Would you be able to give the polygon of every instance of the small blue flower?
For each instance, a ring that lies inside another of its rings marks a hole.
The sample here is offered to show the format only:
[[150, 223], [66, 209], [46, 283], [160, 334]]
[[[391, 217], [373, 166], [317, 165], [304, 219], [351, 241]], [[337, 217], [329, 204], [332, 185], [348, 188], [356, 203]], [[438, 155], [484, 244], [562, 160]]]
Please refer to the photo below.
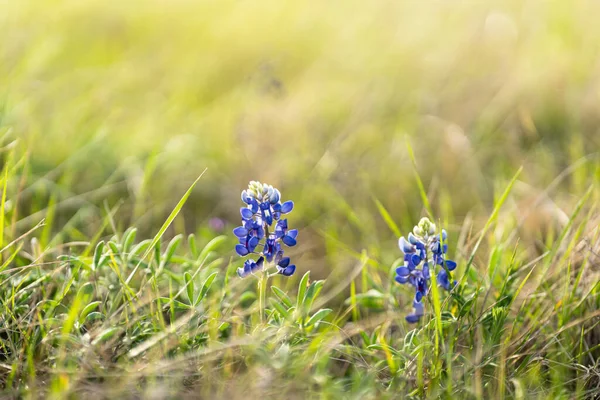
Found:
[[441, 234], [436, 234], [436, 226], [424, 217], [406, 239], [401, 237], [398, 243], [401, 250], [404, 254], [404, 265], [397, 268], [395, 280], [401, 284], [408, 284], [415, 288], [415, 297], [413, 302], [414, 312], [405, 317], [409, 323], [416, 323], [424, 314], [422, 299], [428, 295], [431, 276], [431, 269], [435, 270], [438, 265], [442, 267], [436, 275], [438, 285], [447, 290], [451, 290], [456, 285], [456, 281], [452, 281], [449, 272], [454, 270], [457, 266], [455, 262], [444, 257], [449, 247], [444, 242], [447, 238], [446, 230], [442, 230]]
[[[262, 269], [264, 262], [274, 263], [279, 273], [286, 276], [291, 276], [295, 271], [295, 265], [289, 265], [291, 260], [283, 255], [282, 243], [289, 247], [297, 245], [298, 229], [288, 229], [288, 219], [281, 219], [282, 215], [290, 213], [293, 209], [295, 204], [291, 201], [281, 202], [281, 192], [269, 185], [254, 181], [250, 181], [248, 189], [242, 191], [241, 199], [247, 205], [239, 209], [243, 224], [232, 231], [239, 240], [239, 244], [235, 246], [236, 253], [243, 257], [253, 254], [261, 254], [260, 258], [255, 262], [251, 260], [246, 261], [243, 268], [238, 269], [238, 275], [243, 278], [256, 270]], [[262, 251], [256, 252], [258, 246], [262, 246]]]

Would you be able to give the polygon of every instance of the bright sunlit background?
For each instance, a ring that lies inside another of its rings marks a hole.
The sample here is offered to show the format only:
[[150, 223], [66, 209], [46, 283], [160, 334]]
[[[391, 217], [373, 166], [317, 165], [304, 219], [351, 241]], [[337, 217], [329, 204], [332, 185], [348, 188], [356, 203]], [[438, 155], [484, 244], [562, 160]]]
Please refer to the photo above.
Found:
[[[192, 182], [206, 169], [183, 208], [163, 236], [164, 243], [177, 234], [196, 234], [201, 242], [220, 234], [228, 235], [239, 222], [240, 193], [252, 179], [272, 184], [297, 205], [289, 220], [300, 229], [299, 245], [290, 251], [299, 269], [295, 277], [281, 284], [293, 294], [301, 275], [310, 270], [312, 278], [326, 279], [335, 311], [354, 290], [368, 292], [365, 275], [354, 287], [338, 286], [365, 256], [370, 258], [374, 283], [390, 286], [386, 273], [402, 254], [397, 247], [398, 233], [406, 235], [427, 211], [418, 182], [422, 182], [434, 219], [449, 231], [451, 252], [462, 274], [479, 235], [514, 175], [523, 168], [474, 257], [473, 287], [502, 286], [500, 277], [488, 272], [498, 253], [506, 252], [502, 271], [508, 271], [512, 252], [527, 267], [545, 253], [561, 259], [551, 276], [577, 275], [574, 264], [588, 258], [595, 267], [580, 276], [591, 294], [598, 277], [597, 256], [590, 248], [599, 247], [592, 239], [598, 222], [600, 126], [600, 2], [538, 1], [467, 2], [369, 1], [144, 1], [0, 0], [0, 135], [7, 186], [2, 248], [26, 233], [45, 218], [46, 225], [25, 238], [22, 249], [39, 261], [51, 261], [61, 254], [77, 252], [79, 242], [90, 244], [83, 257], [90, 257], [96, 243], [136, 226], [138, 239], [153, 238]], [[1, 362], [10, 367], [1, 378], [8, 393], [35, 379], [15, 366], [26, 356], [6, 351]], [[473, 384], [476, 398], [489, 389], [492, 397], [545, 386], [541, 383], [526, 384], [520, 389]], [[230, 238], [216, 251], [222, 262], [216, 270], [226, 273], [237, 261]], [[71, 382], [65, 373], [51, 385], [62, 396], [86, 380], [84, 373]], [[409, 291], [394, 285], [399, 322], [411, 301]], [[34, 359], [43, 365], [37, 375], [51, 377], [52, 351], [46, 350]], [[517, 379], [518, 367], [494, 379]], [[559, 310], [559, 298], [548, 299], [549, 309]], [[497, 291], [492, 289], [482, 304], [488, 306]], [[539, 288], [526, 285], [523, 293], [532, 294]], [[557, 241], [570, 225], [568, 240]], [[586, 221], [571, 219], [577, 209]], [[164, 354], [180, 353], [165, 344]], [[581, 312], [581, 318], [595, 311], [592, 306]], [[50, 294], [33, 294], [36, 303]], [[163, 282], [165, 292], [178, 291]], [[439, 396], [428, 384], [428, 396]], [[579, 351], [578, 363], [589, 362]], [[369, 385], [370, 395], [382, 389]], [[578, 341], [582, 331], [570, 331]], [[593, 335], [588, 350], [598, 344]]]

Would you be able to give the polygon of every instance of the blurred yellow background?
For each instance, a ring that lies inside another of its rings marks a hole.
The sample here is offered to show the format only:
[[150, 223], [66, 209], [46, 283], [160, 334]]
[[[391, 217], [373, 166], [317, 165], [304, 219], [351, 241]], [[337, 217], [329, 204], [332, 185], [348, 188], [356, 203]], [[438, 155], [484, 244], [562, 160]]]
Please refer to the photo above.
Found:
[[[125, 201], [119, 212], [122, 221], [151, 229], [161, 222], [194, 178], [209, 168], [185, 209], [185, 229], [189, 230], [216, 215], [236, 224], [240, 192], [252, 178], [279, 186], [285, 198], [297, 201], [296, 222], [306, 229], [322, 231], [360, 249], [383, 240], [390, 244], [396, 239], [383, 224], [373, 200], [378, 199], [404, 231], [421, 217], [423, 207], [415, 182], [407, 142], [414, 148], [416, 168], [424, 183], [434, 210], [454, 231], [471, 212], [484, 221], [495, 198], [521, 165], [525, 168], [516, 192], [520, 211], [532, 205], [561, 171], [580, 160], [579, 167], [551, 193], [552, 202], [537, 208], [532, 231], [565, 219], [560, 204], [572, 204], [600, 174], [596, 153], [600, 147], [598, 125], [600, 25], [595, 21], [600, 12], [600, 2], [532, 1], [473, 2], [361, 1], [330, 2], [234, 1], [89, 1], [3, 1], [0, 16], [0, 126], [5, 144], [19, 138], [19, 146], [29, 150], [31, 211], [43, 217], [48, 196], [54, 195], [64, 225], [83, 207], [90, 208], [75, 226], [84, 231], [104, 214], [103, 201], [110, 205]], [[21, 222], [22, 229], [38, 221], [33, 218]]]

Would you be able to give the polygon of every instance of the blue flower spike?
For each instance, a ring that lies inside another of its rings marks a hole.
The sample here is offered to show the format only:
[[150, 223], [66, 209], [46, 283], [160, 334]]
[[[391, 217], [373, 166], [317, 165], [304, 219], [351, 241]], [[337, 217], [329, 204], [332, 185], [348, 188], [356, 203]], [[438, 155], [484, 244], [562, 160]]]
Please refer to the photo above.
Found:
[[297, 245], [298, 229], [288, 229], [288, 219], [281, 219], [282, 215], [290, 213], [294, 207], [293, 201], [281, 202], [281, 194], [279, 190], [270, 185], [251, 180], [247, 189], [242, 191], [241, 199], [245, 206], [240, 208], [240, 213], [242, 220], [242, 225], [233, 230], [233, 234], [239, 239], [239, 243], [235, 247], [237, 254], [242, 257], [260, 256], [256, 261], [250, 258], [245, 261], [244, 266], [238, 269], [238, 275], [242, 278], [274, 265], [280, 275], [289, 276], [294, 274], [296, 266], [290, 263], [290, 257], [284, 257], [283, 245], [290, 247]]
[[413, 303], [413, 313], [406, 315], [406, 321], [410, 323], [417, 323], [424, 314], [423, 298], [427, 296], [430, 286], [431, 274], [435, 273], [438, 286], [450, 291], [457, 284], [448, 273], [456, 269], [457, 263], [446, 258], [448, 247], [446, 243], [447, 235], [445, 229], [438, 233], [435, 225], [427, 218], [422, 218], [419, 223], [406, 238], [401, 237], [398, 242], [400, 250], [404, 253], [404, 264], [396, 269], [395, 281], [401, 284], [408, 284], [415, 289], [415, 297]]

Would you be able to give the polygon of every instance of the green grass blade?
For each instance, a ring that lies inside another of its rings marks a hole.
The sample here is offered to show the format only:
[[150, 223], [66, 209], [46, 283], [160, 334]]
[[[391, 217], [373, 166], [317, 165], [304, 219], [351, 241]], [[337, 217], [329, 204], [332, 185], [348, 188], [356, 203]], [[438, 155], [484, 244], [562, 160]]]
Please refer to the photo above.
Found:
[[141, 263], [149, 254], [164, 234], [183, 207], [195, 186], [205, 173], [207, 169], [205, 169], [192, 184], [185, 193], [162, 226], [154, 237], [148, 249], [144, 253], [140, 260], [136, 266], [125, 281], [126, 284], [129, 284], [137, 271]]

